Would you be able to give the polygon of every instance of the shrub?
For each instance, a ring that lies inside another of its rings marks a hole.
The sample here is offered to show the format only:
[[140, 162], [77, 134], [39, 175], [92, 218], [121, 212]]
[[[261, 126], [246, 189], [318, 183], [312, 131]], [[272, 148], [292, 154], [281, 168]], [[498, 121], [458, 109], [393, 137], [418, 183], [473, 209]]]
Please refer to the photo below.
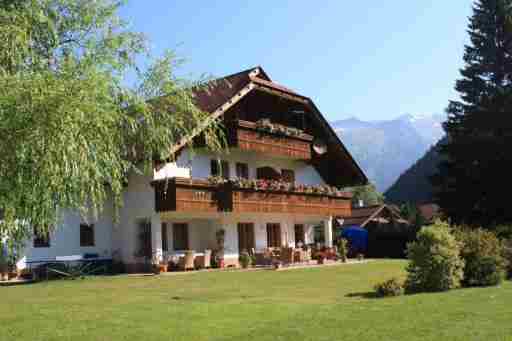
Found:
[[251, 264], [252, 259], [250, 255], [246, 252], [245, 251], [240, 253], [239, 260], [240, 264], [244, 269], [249, 267]]
[[504, 241], [503, 255], [505, 260], [505, 264], [507, 273], [507, 278], [511, 279], [512, 277], [512, 239], [507, 239], [509, 240]]
[[407, 292], [427, 292], [444, 291], [459, 287], [463, 276], [464, 261], [460, 257], [460, 244], [453, 235], [450, 227], [448, 224], [438, 220], [432, 225], [424, 227], [418, 232], [417, 241], [409, 244], [407, 252], [410, 262], [407, 268], [408, 275], [405, 284], [405, 288]]
[[392, 279], [386, 281], [378, 284], [374, 286], [374, 289], [377, 297], [390, 297], [399, 296], [403, 294], [404, 290], [403, 284], [396, 278], [392, 278]]
[[338, 246], [338, 250], [339, 256], [342, 262], [346, 262], [347, 261], [347, 257], [349, 246], [348, 248], [348, 243], [347, 239], [343, 238], [342, 237], [339, 241]]
[[486, 286], [499, 284], [505, 276], [505, 260], [503, 256], [504, 251], [503, 244], [493, 232], [488, 231], [481, 229], [471, 229], [465, 228], [456, 230], [455, 236], [461, 242], [461, 256], [465, 263], [464, 274], [462, 284], [465, 286]]

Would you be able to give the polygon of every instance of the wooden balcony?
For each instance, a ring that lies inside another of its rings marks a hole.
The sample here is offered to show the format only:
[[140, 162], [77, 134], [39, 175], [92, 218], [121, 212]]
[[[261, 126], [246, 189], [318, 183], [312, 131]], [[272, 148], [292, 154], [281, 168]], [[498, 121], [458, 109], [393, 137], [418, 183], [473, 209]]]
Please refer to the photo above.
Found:
[[350, 214], [351, 201], [346, 198], [315, 194], [280, 192], [257, 191], [242, 189], [236, 189], [232, 191], [232, 211], [239, 213], [283, 213], [313, 215], [345, 215]]
[[339, 196], [320, 194], [262, 190], [235, 188], [229, 183], [219, 186], [210, 185], [207, 180], [198, 180], [176, 178], [167, 180], [154, 181], [156, 212], [174, 211], [179, 212], [223, 212], [246, 213], [280, 213], [310, 215], [337, 215], [346, 216], [350, 214], [351, 206], [350, 193]]
[[311, 159], [311, 147], [313, 136], [303, 133], [296, 135], [290, 136], [263, 131], [257, 128], [257, 124], [253, 122], [238, 120], [231, 124], [229, 130], [229, 142], [231, 146], [239, 148], [243, 150], [259, 152], [279, 157], [283, 157], [301, 160], [307, 160]]
[[217, 187], [210, 185], [208, 181], [204, 180], [177, 178], [171, 178], [173, 179], [154, 181], [152, 184], [155, 190], [155, 208], [157, 212], [173, 211], [182, 212], [215, 212], [219, 211], [219, 192]]

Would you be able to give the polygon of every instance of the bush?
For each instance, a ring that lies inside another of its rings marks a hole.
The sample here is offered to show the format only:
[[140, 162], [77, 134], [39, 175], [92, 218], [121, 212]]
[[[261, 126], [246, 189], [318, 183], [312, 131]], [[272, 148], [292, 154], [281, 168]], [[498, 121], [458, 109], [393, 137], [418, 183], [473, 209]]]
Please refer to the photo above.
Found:
[[505, 260], [505, 264], [507, 273], [507, 278], [511, 279], [512, 277], [512, 239], [507, 239], [509, 240], [504, 241], [503, 255]]
[[453, 235], [450, 227], [448, 224], [438, 220], [432, 225], [423, 227], [418, 234], [417, 241], [409, 244], [407, 252], [410, 262], [407, 268], [408, 275], [405, 284], [405, 288], [407, 292], [427, 292], [444, 291], [459, 287], [463, 276], [464, 261], [460, 257], [460, 244]]
[[378, 284], [374, 286], [374, 289], [377, 297], [390, 297], [399, 296], [403, 294], [404, 292], [404, 288], [402, 284], [398, 279], [394, 278], [391, 279], [386, 281]]
[[240, 264], [244, 269], [249, 267], [252, 263], [252, 259], [250, 255], [246, 252], [245, 251], [240, 253], [239, 260]]
[[338, 246], [338, 250], [339, 256], [342, 262], [346, 262], [347, 260], [347, 256], [349, 249], [348, 244], [348, 240], [344, 238], [341, 238], [339, 241]]
[[505, 259], [503, 258], [504, 250], [503, 244], [493, 232], [488, 231], [481, 229], [466, 229], [458, 229], [455, 234], [456, 238], [461, 242], [461, 256], [465, 263], [464, 274], [462, 284], [465, 286], [487, 286], [499, 284], [505, 276]]

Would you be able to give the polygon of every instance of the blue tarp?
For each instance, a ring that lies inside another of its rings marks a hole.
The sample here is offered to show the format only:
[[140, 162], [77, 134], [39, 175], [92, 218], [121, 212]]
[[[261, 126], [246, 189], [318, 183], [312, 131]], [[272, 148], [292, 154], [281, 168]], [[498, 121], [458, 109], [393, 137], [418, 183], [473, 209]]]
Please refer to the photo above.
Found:
[[349, 246], [351, 251], [363, 253], [367, 251], [368, 247], [368, 231], [365, 229], [358, 226], [350, 226], [344, 227], [341, 231], [341, 236], [349, 241]]

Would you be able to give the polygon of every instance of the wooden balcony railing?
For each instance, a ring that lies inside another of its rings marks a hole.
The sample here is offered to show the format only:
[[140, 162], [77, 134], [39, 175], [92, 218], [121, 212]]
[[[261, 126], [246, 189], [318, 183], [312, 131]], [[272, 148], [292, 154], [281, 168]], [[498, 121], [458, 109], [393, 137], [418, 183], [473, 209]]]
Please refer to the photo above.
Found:
[[257, 129], [257, 124], [253, 122], [238, 120], [231, 124], [229, 132], [230, 145], [245, 150], [259, 152], [281, 157], [285, 157], [294, 159], [307, 160], [311, 159], [311, 147], [313, 136], [303, 133], [296, 135], [285, 135], [267, 132]]
[[321, 194], [279, 191], [259, 190], [244, 188], [236, 188], [230, 182], [216, 187], [205, 180], [173, 178], [174, 179], [154, 181], [156, 212], [163, 212], [170, 211], [195, 213], [199, 212], [224, 212], [247, 213], [281, 213], [315, 215], [337, 215], [346, 216], [350, 214], [351, 205], [350, 194], [346, 193], [340, 196]]

